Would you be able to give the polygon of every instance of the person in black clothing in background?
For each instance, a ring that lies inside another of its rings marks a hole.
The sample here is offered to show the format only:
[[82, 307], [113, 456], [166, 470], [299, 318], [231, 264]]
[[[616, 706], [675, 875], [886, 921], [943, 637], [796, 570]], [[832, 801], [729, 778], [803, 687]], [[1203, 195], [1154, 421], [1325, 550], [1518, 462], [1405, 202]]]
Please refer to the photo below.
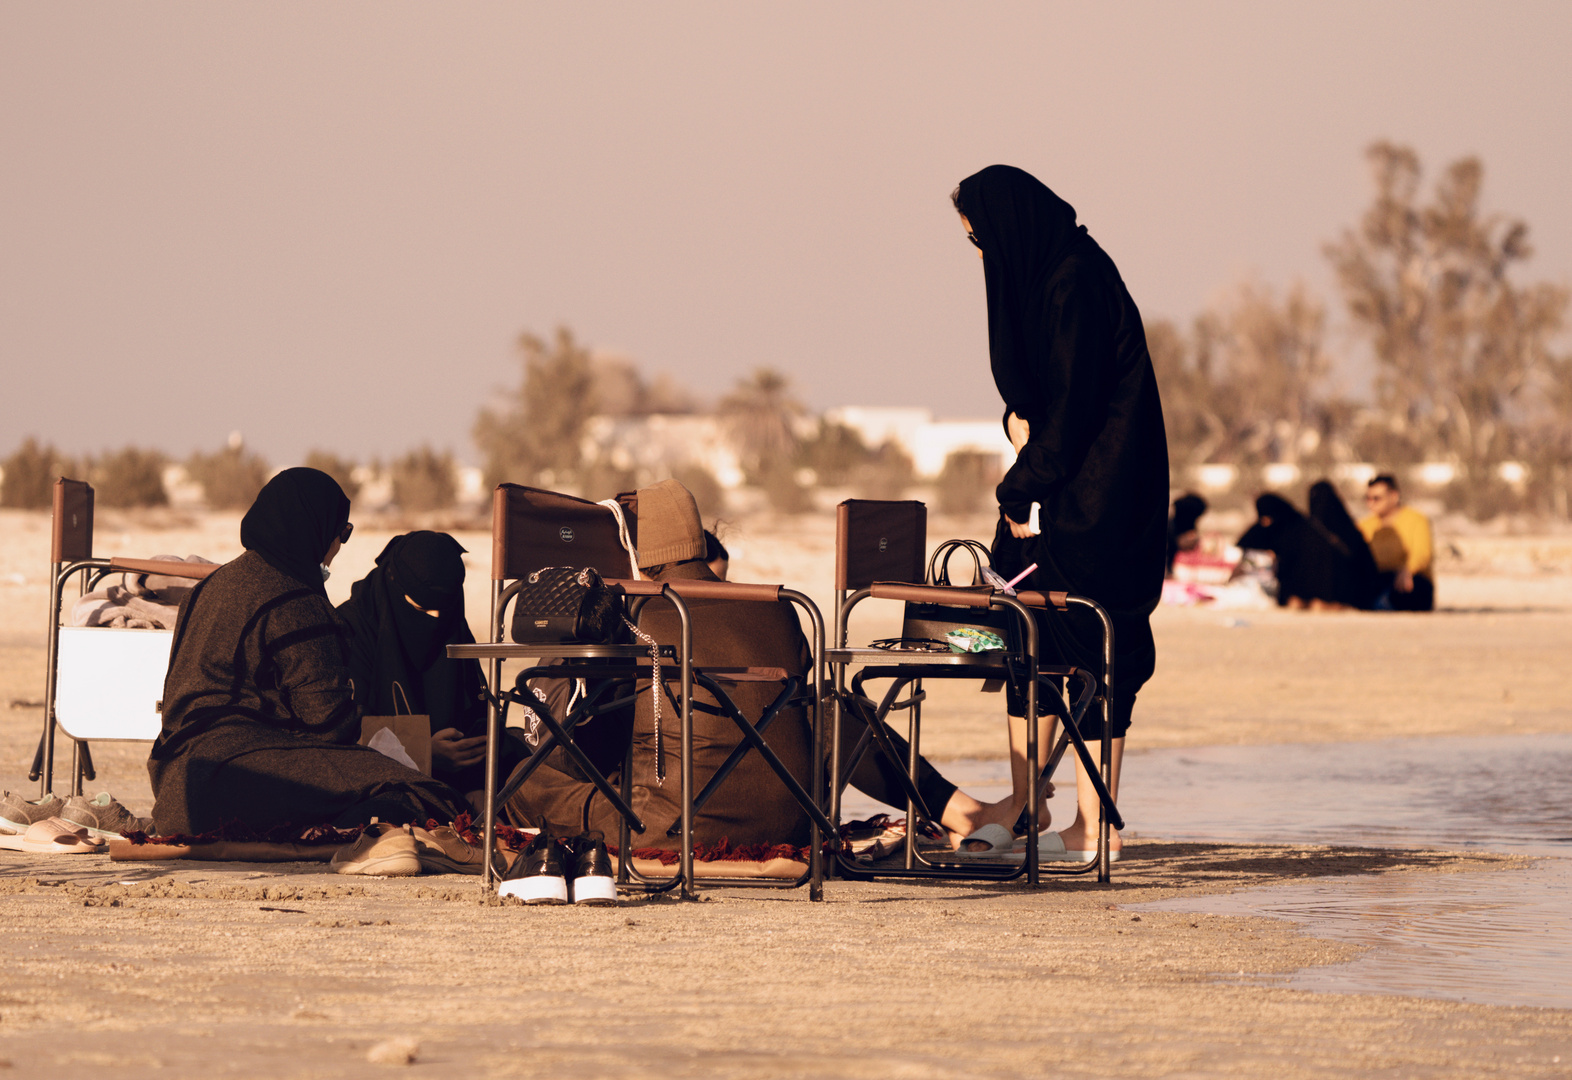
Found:
[[1200, 537], [1197, 527], [1198, 522], [1208, 509], [1208, 504], [1202, 495], [1187, 493], [1174, 500], [1167, 531], [1166, 576], [1172, 577], [1177, 554], [1181, 551], [1192, 551], [1199, 545]]
[[[1137, 693], [1155, 670], [1155, 648], [1148, 619], [1161, 596], [1168, 520], [1168, 463], [1162, 410], [1140, 315], [1113, 262], [1076, 221], [1075, 209], [1030, 174], [1011, 166], [993, 165], [963, 180], [951, 197], [965, 230], [982, 257], [986, 282], [991, 370], [1004, 404], [1004, 425], [1018, 456], [997, 489], [1000, 513], [993, 549], [994, 567], [1008, 579], [1035, 562], [1037, 569], [1020, 588], [1067, 591], [1090, 597], [1108, 611], [1115, 630], [1115, 664], [1109, 704], [1116, 739], [1109, 787], [1116, 793], [1124, 741]], [[1041, 618], [1041, 662], [1102, 669], [1100, 621], [1084, 608]], [[1077, 820], [1060, 833], [1070, 858], [1091, 859], [1095, 853], [1098, 800], [1086, 777], [1080, 776]], [[1024, 760], [1024, 723], [1011, 726], [1015, 791], [1022, 804], [1035, 769]], [[1089, 711], [1082, 734], [1100, 737], [1100, 717]]]

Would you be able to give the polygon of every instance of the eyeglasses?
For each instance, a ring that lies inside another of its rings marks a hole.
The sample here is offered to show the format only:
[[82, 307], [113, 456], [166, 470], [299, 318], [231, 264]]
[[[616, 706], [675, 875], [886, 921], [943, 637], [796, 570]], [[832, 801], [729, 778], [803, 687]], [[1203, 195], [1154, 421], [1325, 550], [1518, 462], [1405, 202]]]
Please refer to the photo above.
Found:
[[982, 250], [982, 246], [980, 242], [973, 232], [968, 229], [966, 235], [969, 241], [980, 250]]
[[347, 522], [339, 536], [340, 543], [347, 543], [351, 537], [354, 527], [353, 522]]

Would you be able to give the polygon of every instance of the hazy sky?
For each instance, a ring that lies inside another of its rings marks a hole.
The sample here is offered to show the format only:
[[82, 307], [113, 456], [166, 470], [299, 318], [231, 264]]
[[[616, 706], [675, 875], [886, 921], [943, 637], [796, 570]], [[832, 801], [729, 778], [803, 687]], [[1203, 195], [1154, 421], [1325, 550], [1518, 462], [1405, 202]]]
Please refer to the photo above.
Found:
[[1331, 289], [1320, 245], [1355, 220], [1370, 192], [1361, 150], [1380, 136], [1413, 144], [1431, 172], [1463, 153], [1484, 158], [1487, 205], [1531, 223], [1534, 277], [1572, 280], [1572, 3], [884, 4], [72, 3], [7, 1], [0, 16], [0, 455], [31, 433], [78, 453], [137, 442], [178, 454], [219, 445], [233, 428], [279, 466], [318, 446], [361, 458], [431, 442], [474, 460], [468, 429], [487, 395], [518, 380], [517, 334], [567, 323], [584, 339], [713, 395], [761, 364], [786, 370], [809, 404], [919, 404], [949, 416], [993, 415], [981, 270], [947, 202], [962, 176], [997, 161], [1028, 168], [1067, 199], [1118, 264], [1145, 316], [1188, 318], [1242, 274]]

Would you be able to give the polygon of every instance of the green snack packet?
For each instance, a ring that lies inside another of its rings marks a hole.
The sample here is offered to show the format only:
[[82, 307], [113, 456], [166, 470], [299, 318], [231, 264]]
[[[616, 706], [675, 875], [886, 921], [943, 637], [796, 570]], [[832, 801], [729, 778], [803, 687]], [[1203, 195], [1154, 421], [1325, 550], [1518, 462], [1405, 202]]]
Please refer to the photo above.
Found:
[[1006, 649], [1006, 643], [999, 635], [990, 631], [967, 627], [962, 627], [946, 633], [945, 637], [953, 651], [965, 653], [978, 653], [992, 651], [1001, 651]]

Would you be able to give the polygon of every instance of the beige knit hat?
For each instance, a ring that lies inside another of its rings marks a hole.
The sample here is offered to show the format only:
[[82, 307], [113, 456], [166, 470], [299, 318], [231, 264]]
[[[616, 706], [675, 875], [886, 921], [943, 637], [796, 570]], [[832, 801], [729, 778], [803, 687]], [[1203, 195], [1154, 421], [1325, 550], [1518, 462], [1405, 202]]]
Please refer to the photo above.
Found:
[[639, 489], [637, 493], [637, 545], [639, 568], [644, 568], [702, 558], [706, 550], [702, 523], [695, 499], [685, 486], [674, 479], [667, 479], [651, 487]]

